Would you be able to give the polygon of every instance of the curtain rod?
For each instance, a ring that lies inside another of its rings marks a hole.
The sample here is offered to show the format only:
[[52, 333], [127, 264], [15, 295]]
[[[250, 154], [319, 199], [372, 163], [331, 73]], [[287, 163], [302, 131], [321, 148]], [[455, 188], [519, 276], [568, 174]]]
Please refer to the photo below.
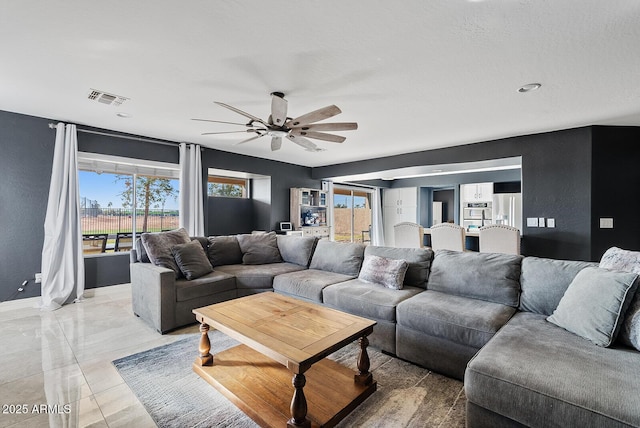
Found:
[[[105, 136], [112, 137], [122, 138], [136, 141], [147, 142], [175, 147], [179, 146], [179, 143], [173, 143], [157, 140], [147, 138], [139, 137], [128, 136], [112, 133], [96, 131], [79, 128], [76, 128], [78, 132], [81, 132], [93, 134]], [[56, 128], [57, 124], [53, 123], [48, 123], [49, 128], [54, 129]]]

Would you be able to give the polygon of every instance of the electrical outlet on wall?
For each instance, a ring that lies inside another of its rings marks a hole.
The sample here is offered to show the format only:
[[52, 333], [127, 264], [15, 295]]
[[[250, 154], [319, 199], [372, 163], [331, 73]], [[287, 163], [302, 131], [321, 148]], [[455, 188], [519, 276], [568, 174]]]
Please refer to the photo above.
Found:
[[41, 283], [42, 281], [42, 274], [40, 273], [36, 273], [35, 276], [35, 283]]

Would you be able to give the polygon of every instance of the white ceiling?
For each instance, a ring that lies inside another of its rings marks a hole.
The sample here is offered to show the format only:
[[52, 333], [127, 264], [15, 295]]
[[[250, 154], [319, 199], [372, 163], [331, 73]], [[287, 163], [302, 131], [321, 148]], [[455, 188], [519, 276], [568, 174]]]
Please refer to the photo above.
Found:
[[[594, 124], [640, 125], [640, 3], [636, 0], [461, 0], [349, 1], [345, 0], [197, 1], [185, 2], [154, 0], [92, 2], [84, 0], [47, 1], [24, 0], [0, 2], [0, 109], [156, 138], [197, 143], [213, 148], [308, 166], [318, 166]], [[246, 135], [200, 136], [204, 132], [238, 130], [235, 126], [190, 121], [193, 117], [245, 123], [245, 118], [212, 103], [220, 100], [266, 120], [272, 91], [285, 92], [291, 117], [335, 103], [344, 112], [328, 121], [357, 121], [360, 129], [338, 133], [348, 138], [341, 144], [318, 142], [326, 151], [310, 154], [287, 140], [280, 151], [271, 153], [269, 137], [234, 147]], [[131, 98], [118, 108], [87, 100], [91, 88]], [[542, 89], [524, 94], [516, 92], [521, 85], [540, 81]], [[118, 111], [131, 114], [130, 118], [117, 118]]]

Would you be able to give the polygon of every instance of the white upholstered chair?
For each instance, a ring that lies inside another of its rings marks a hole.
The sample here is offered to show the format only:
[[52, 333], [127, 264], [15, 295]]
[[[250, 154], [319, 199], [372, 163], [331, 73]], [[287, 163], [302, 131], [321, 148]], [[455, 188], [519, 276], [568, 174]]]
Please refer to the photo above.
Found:
[[479, 228], [479, 251], [486, 253], [488, 252], [497, 253], [513, 254], [518, 255], [520, 254], [520, 232], [518, 228], [506, 225], [489, 225]]
[[451, 223], [440, 223], [430, 228], [431, 242], [431, 246], [433, 250], [438, 250], [443, 249], [457, 251], [465, 251], [465, 229], [461, 226]]
[[395, 247], [410, 248], [419, 248], [423, 247], [424, 228], [418, 224], [410, 222], [402, 222], [394, 225], [394, 243]]

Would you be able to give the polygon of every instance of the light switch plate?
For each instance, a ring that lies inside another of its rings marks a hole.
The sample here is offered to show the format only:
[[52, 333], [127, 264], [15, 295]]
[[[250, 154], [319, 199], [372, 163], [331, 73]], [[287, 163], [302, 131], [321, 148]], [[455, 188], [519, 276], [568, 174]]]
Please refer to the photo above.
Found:
[[527, 218], [527, 227], [538, 227], [538, 219], [536, 218]]
[[547, 221], [547, 227], [550, 228], [555, 228], [555, 219], [553, 218], [548, 218]]
[[538, 217], [538, 226], [541, 227], [545, 227], [545, 219], [544, 217], [540, 217], [539, 219]]
[[600, 228], [603, 229], [613, 229], [613, 218], [600, 218]]

